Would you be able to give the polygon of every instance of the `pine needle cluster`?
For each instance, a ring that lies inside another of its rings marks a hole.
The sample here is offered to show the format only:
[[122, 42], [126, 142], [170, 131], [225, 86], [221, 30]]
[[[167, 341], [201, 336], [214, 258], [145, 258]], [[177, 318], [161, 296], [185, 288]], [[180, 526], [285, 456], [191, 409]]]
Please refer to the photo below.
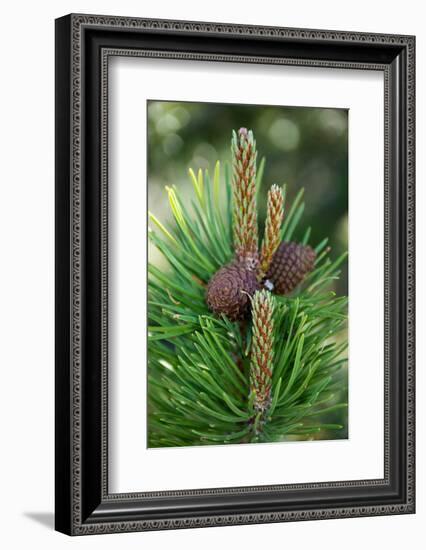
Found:
[[[288, 211], [284, 212], [286, 187], [272, 186], [268, 194], [268, 212], [262, 245], [258, 254], [257, 213], [254, 203], [262, 184], [264, 159], [256, 171], [256, 144], [250, 131], [233, 132], [231, 144], [232, 163], [230, 170], [226, 164], [223, 176], [217, 161], [212, 178], [208, 171], [188, 171], [193, 187], [193, 200], [183, 199], [175, 185], [166, 188], [174, 221], [165, 227], [151, 212], [149, 238], [168, 261], [168, 270], [164, 272], [150, 262], [148, 269], [148, 446], [159, 447], [284, 441], [290, 439], [309, 439], [340, 430], [343, 426], [320, 421], [328, 413], [346, 407], [346, 403], [336, 402], [340, 381], [337, 374], [346, 362], [347, 339], [338, 335], [346, 327], [347, 297], [337, 297], [330, 288], [332, 281], [339, 277], [340, 266], [346, 259], [346, 254], [332, 261], [326, 239], [312, 247], [315, 254], [315, 265], [294, 290], [284, 295], [273, 294], [263, 282], [280, 244], [290, 243], [299, 227], [304, 208], [302, 189], [297, 195]], [[252, 293], [247, 294], [248, 314], [242, 319], [236, 316], [214, 313], [208, 305], [206, 295], [209, 281], [226, 266], [233, 266], [236, 259], [255, 271], [256, 275]], [[309, 245], [310, 228], [303, 233], [300, 245]], [[235, 178], [244, 183], [237, 188]]]

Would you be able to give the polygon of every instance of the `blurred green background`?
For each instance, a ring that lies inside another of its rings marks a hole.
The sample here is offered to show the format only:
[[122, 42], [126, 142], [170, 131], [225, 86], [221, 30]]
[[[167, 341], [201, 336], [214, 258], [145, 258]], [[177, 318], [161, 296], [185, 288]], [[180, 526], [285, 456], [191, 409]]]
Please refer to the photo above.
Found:
[[[327, 236], [332, 249], [330, 257], [335, 258], [348, 249], [348, 110], [342, 109], [184, 102], [152, 101], [148, 102], [148, 208], [166, 225], [172, 218], [164, 186], [175, 184], [178, 188], [188, 192], [188, 198], [192, 197], [193, 191], [188, 174], [189, 166], [196, 172], [200, 169], [208, 169], [212, 175], [216, 161], [220, 160], [222, 165], [230, 160], [230, 143], [232, 130], [246, 127], [253, 130], [257, 145], [259, 162], [262, 157], [266, 157], [266, 162], [262, 188], [259, 198], [259, 219], [261, 236], [265, 217], [267, 189], [274, 183], [287, 185], [286, 210], [301, 187], [305, 187], [305, 211], [300, 223], [299, 233], [295, 233], [293, 240], [299, 240], [308, 226], [312, 228], [310, 244], [314, 246]], [[322, 418], [324, 423], [342, 423], [346, 428], [338, 433], [321, 434], [320, 439], [347, 438], [347, 410], [341, 409]], [[342, 267], [341, 280], [335, 282], [334, 289], [338, 295], [348, 295], [347, 266], [346, 262]], [[336, 395], [336, 402], [347, 400], [347, 368], [340, 371], [341, 389]], [[156, 249], [149, 246], [149, 261], [167, 270], [165, 261]], [[341, 333], [337, 339], [347, 338], [347, 334]]]

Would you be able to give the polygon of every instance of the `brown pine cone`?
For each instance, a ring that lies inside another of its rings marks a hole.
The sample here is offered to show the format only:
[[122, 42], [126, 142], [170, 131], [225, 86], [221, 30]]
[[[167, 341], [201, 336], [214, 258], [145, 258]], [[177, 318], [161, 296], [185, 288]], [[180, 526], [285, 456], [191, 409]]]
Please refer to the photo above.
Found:
[[271, 264], [264, 281], [264, 286], [277, 294], [286, 294], [291, 292], [304, 278], [313, 268], [315, 263], [316, 253], [311, 247], [292, 242], [282, 242], [273, 257]]
[[209, 308], [216, 314], [225, 314], [232, 321], [243, 319], [249, 311], [250, 303], [250, 298], [260, 287], [254, 271], [250, 270], [242, 263], [236, 261], [219, 269], [208, 283], [206, 300]]

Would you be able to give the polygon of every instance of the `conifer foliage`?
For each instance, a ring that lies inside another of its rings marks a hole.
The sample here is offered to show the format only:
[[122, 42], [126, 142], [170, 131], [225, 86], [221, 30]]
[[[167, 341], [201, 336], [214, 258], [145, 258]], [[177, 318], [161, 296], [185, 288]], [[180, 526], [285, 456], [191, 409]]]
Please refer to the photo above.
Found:
[[259, 246], [257, 197], [262, 184], [264, 160], [260, 163], [258, 172], [256, 143], [252, 132], [243, 128], [231, 135], [231, 170], [225, 165], [224, 178], [218, 161], [211, 177], [208, 171], [188, 171], [193, 187], [193, 200], [182, 200], [176, 186], [166, 188], [174, 222], [166, 227], [150, 212], [149, 238], [168, 261], [168, 270], [164, 272], [151, 263], [148, 268], [148, 446], [156, 447], [284, 441], [291, 438], [308, 439], [342, 429], [342, 425], [321, 423], [324, 414], [347, 405], [336, 401], [337, 373], [346, 361], [346, 338], [336, 338], [346, 323], [347, 297], [336, 297], [329, 284], [339, 276], [339, 267], [346, 259], [346, 254], [332, 261], [326, 239], [315, 246], [309, 244], [310, 228], [306, 230], [300, 243], [292, 241], [303, 212], [303, 189], [299, 192], [290, 208], [285, 210], [286, 186], [272, 185], [268, 191], [266, 223], [262, 242]]

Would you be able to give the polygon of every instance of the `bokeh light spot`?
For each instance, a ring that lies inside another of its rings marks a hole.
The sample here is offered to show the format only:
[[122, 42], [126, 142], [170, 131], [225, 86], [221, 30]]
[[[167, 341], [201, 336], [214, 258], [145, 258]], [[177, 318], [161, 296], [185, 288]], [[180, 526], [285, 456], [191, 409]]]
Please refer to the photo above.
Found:
[[199, 168], [205, 169], [214, 166], [214, 163], [218, 156], [216, 149], [213, 146], [206, 142], [203, 142], [195, 147], [192, 161], [194, 167]]
[[330, 133], [339, 136], [343, 134], [347, 128], [347, 112], [343, 110], [327, 109], [322, 109], [319, 114], [320, 123], [323, 128]]
[[158, 133], [164, 135], [170, 132], [175, 132], [180, 129], [181, 125], [180, 121], [176, 116], [171, 113], [166, 113], [160, 117], [156, 124], [156, 129]]
[[300, 139], [300, 131], [298, 126], [292, 121], [286, 118], [281, 118], [273, 122], [269, 130], [269, 137], [274, 145], [278, 148], [284, 151], [292, 151], [298, 147]]
[[178, 134], [174, 133], [170, 133], [164, 137], [162, 144], [165, 154], [169, 156], [173, 156], [179, 152], [183, 145], [183, 140]]
[[174, 116], [177, 118], [179, 122], [181, 127], [183, 127], [187, 125], [190, 121], [191, 120], [191, 116], [187, 109], [183, 107], [177, 107], [172, 110], [173, 117]]

